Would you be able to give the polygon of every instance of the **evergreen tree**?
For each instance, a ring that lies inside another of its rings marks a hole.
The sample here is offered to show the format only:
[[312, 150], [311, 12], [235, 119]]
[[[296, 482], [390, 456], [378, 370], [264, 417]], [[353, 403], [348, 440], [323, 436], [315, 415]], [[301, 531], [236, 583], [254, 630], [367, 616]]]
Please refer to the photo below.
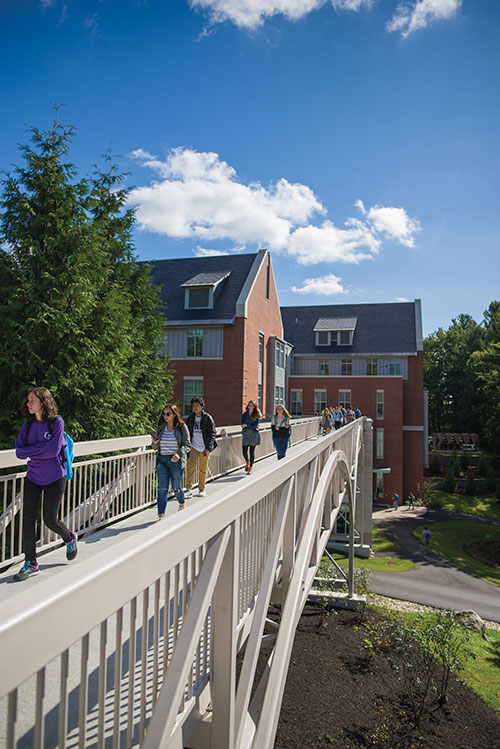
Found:
[[442, 489], [447, 492], [452, 493], [455, 491], [456, 485], [456, 479], [454, 471], [451, 465], [447, 472], [442, 484]]
[[0, 444], [10, 448], [20, 424], [19, 406], [31, 385], [47, 386], [55, 396], [68, 429], [76, 439], [93, 439], [131, 435], [151, 428], [151, 421], [172, 391], [172, 383], [167, 360], [160, 352], [164, 324], [157, 290], [152, 286], [148, 267], [135, 262], [132, 242], [133, 212], [125, 209], [127, 191], [120, 187], [123, 179], [109, 159], [107, 172], [97, 172], [93, 179], [76, 179], [76, 168], [65, 162], [74, 133], [73, 128], [60, 125], [57, 120], [47, 133], [31, 127], [31, 145], [20, 146], [24, 164], [5, 178], [0, 203], [0, 240], [4, 246], [0, 254]]
[[494, 473], [491, 467], [490, 467], [487, 472], [485, 480], [484, 488], [486, 493], [494, 493], [496, 489], [496, 481]]
[[469, 474], [466, 481], [465, 488], [465, 494], [471, 496], [475, 495], [476, 491], [476, 483], [472, 475], [470, 474]]
[[441, 476], [441, 462], [438, 455], [435, 453], [433, 453], [429, 463], [430, 472], [432, 476]]

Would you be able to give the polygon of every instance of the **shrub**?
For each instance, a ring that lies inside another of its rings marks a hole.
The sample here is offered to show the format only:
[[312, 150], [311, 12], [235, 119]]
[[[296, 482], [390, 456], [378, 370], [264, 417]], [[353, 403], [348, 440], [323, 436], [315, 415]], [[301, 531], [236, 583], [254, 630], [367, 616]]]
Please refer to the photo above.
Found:
[[476, 492], [476, 483], [473, 477], [469, 473], [465, 486], [465, 494], [473, 496]]
[[486, 493], [491, 493], [495, 492], [496, 487], [496, 483], [495, 474], [490, 466], [486, 475], [485, 482], [484, 486]]
[[468, 469], [469, 465], [469, 457], [464, 453], [462, 453], [460, 457], [460, 470], [465, 473]]
[[488, 466], [483, 453], [481, 453], [478, 464], [477, 465], [476, 472], [478, 476], [484, 476], [488, 470]]
[[499, 482], [496, 489], [495, 496], [499, 503], [500, 503], [500, 482]]
[[438, 455], [434, 453], [431, 458], [429, 464], [429, 468], [431, 475], [436, 476], [441, 476], [441, 463]]
[[450, 459], [449, 468], [447, 469], [453, 471], [453, 475], [456, 477], [458, 476], [460, 469], [460, 460], [457, 454], [458, 453], [453, 453], [452, 457]]
[[453, 493], [456, 488], [456, 478], [453, 467], [451, 464], [443, 481], [442, 488], [445, 492]]
[[500, 456], [496, 453], [492, 456], [490, 464], [492, 469], [497, 472], [500, 471]]

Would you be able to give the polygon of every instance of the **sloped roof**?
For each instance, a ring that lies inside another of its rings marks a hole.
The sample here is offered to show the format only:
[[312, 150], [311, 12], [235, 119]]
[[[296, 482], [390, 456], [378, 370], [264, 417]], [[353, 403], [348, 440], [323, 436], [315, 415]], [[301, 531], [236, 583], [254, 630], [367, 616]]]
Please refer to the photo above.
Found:
[[[168, 323], [174, 321], [205, 321], [230, 322], [234, 319], [236, 305], [246, 280], [250, 272], [258, 254], [240, 254], [203, 257], [195, 257], [150, 261], [153, 282], [160, 287], [164, 313]], [[184, 284], [192, 285], [193, 280], [201, 277], [220, 278], [229, 273], [218, 294], [213, 309], [184, 309], [185, 295]]]
[[216, 285], [225, 278], [230, 275], [230, 271], [220, 271], [216, 272], [206, 272], [198, 273], [197, 275], [181, 284], [183, 287], [208, 286], [214, 286]]
[[[325, 305], [281, 307], [281, 311], [284, 329], [284, 338], [294, 346], [294, 354], [340, 354], [344, 356], [370, 354], [394, 354], [417, 353], [417, 340], [415, 302], [396, 303], [365, 304], [353, 305]], [[356, 326], [352, 346], [338, 346], [335, 342], [330, 346], [316, 346], [314, 332], [317, 322], [322, 320], [337, 321], [341, 319], [348, 320], [356, 319]]]
[[357, 321], [357, 318], [322, 318], [318, 319], [314, 328], [314, 331], [326, 331], [355, 330]]

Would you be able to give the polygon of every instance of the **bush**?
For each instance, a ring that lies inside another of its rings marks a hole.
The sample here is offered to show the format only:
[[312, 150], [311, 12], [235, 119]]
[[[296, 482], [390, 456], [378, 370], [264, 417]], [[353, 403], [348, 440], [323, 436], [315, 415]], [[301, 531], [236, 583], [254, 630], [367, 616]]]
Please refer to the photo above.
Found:
[[486, 493], [491, 493], [495, 492], [496, 486], [496, 482], [495, 475], [491, 467], [487, 471], [484, 487]]
[[481, 453], [478, 464], [477, 465], [476, 472], [478, 476], [483, 476], [487, 473], [488, 467], [488, 466], [483, 453]]
[[492, 457], [490, 463], [491, 467], [495, 472], [499, 472], [500, 470], [500, 456], [496, 452]]
[[473, 496], [476, 492], [476, 483], [473, 477], [469, 473], [465, 486], [465, 494]]
[[460, 457], [460, 470], [465, 473], [468, 469], [469, 465], [469, 457], [464, 453], [462, 453]]
[[448, 471], [449, 470], [453, 471], [453, 476], [457, 477], [460, 471], [460, 460], [457, 454], [458, 453], [453, 453], [452, 457], [451, 455]]
[[441, 463], [438, 455], [434, 453], [431, 458], [429, 464], [429, 468], [431, 475], [436, 476], [441, 476]]
[[496, 489], [495, 496], [499, 503], [500, 503], [500, 482], [499, 482]]
[[454, 470], [451, 464], [443, 481], [442, 488], [445, 492], [453, 493], [456, 488], [456, 478]]

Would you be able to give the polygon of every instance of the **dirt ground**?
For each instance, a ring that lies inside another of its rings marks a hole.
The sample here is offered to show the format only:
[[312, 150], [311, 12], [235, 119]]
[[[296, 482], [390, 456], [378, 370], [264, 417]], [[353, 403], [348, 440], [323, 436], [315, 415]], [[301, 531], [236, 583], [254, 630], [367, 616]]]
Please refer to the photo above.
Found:
[[[363, 641], [366, 636], [366, 629], [358, 612], [340, 611], [321, 620], [317, 607], [309, 606], [304, 611], [296, 635], [284, 695], [275, 745], [276, 749], [286, 749], [334, 746], [338, 748], [363, 747], [446, 749], [500, 749], [500, 718], [467, 687], [453, 677], [450, 685], [447, 704], [427, 714], [420, 730], [411, 737], [400, 739], [405, 733], [407, 701], [400, 676], [388, 664], [380, 654], [368, 657]], [[368, 609], [366, 618], [376, 623], [380, 614]]]

